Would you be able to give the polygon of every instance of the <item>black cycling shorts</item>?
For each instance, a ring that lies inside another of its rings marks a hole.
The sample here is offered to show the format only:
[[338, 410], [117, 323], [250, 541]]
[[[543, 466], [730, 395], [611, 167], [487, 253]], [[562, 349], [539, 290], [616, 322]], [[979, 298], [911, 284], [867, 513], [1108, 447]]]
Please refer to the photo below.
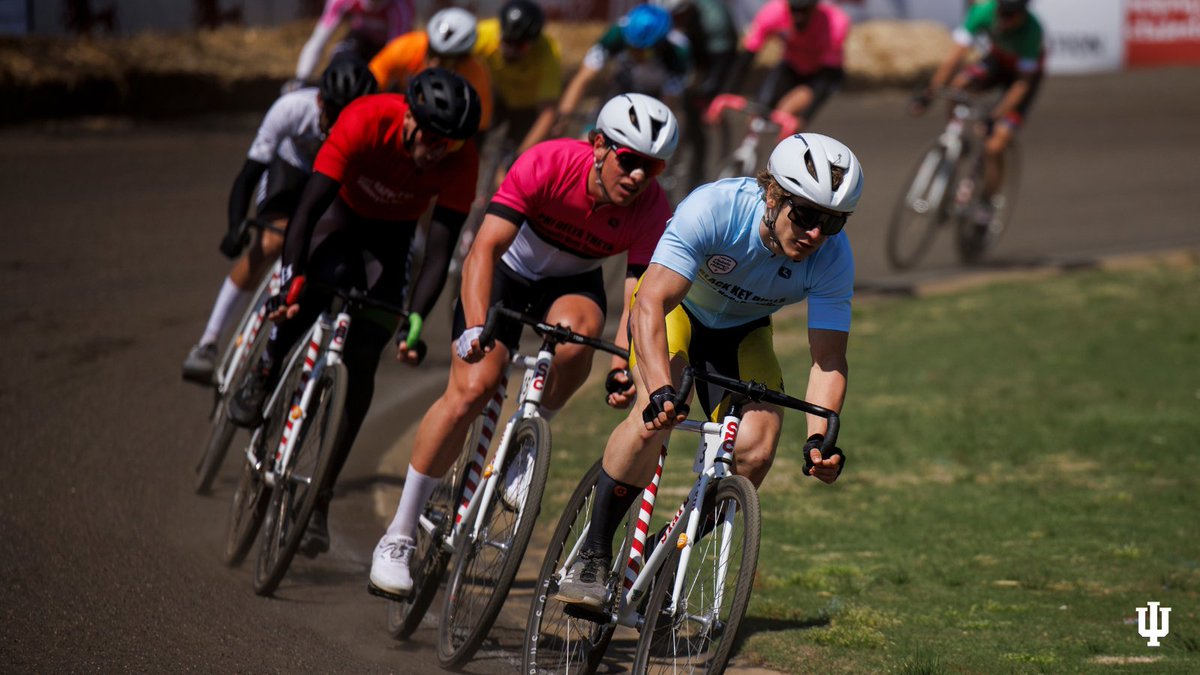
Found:
[[841, 88], [845, 76], [844, 69], [826, 67], [809, 74], [796, 73], [786, 62], [781, 62], [769, 72], [764, 81], [758, 97], [758, 103], [767, 108], [774, 108], [786, 93], [801, 85], [808, 86], [813, 92], [812, 102], [800, 115], [809, 121], [829, 98], [834, 93]]
[[281, 218], [290, 219], [298, 205], [301, 194], [311, 174], [286, 162], [277, 155], [273, 158], [260, 186], [256, 212], [258, 217], [273, 220]]
[[[606, 315], [607, 301], [601, 268], [568, 277], [553, 277], [532, 281], [523, 278], [502, 262], [498, 260], [493, 278], [489, 306], [501, 301], [504, 307], [538, 319], [544, 319], [551, 306], [558, 298], [568, 295], [581, 295], [595, 301], [602, 315]], [[496, 330], [496, 339], [508, 347], [510, 351], [517, 352], [524, 324], [507, 320]], [[452, 339], [457, 339], [467, 328], [460, 297], [456, 303], [453, 324]]]
[[[982, 91], [1001, 86], [1006, 92], [1019, 78], [1017, 71], [1001, 66], [998, 60], [989, 55], [979, 62], [968, 68], [969, 81], [968, 88], [975, 91]], [[1031, 77], [1029, 91], [1005, 118], [1004, 122], [1015, 130], [1022, 126], [1037, 94], [1042, 80], [1042, 72], [1040, 71]]]

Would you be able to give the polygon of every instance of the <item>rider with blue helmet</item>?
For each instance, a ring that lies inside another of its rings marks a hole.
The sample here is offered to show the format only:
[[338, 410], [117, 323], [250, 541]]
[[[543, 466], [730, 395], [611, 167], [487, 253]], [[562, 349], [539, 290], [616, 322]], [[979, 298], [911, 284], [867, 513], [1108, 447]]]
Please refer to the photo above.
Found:
[[678, 98], [682, 94], [689, 69], [690, 57], [686, 37], [673, 29], [671, 13], [658, 5], [642, 4], [635, 7], [611, 26], [587, 52], [577, 73], [568, 86], [560, 101], [558, 110], [561, 121], [575, 111], [589, 84], [612, 62], [617, 65], [610, 79], [610, 96], [619, 93], [641, 93], [658, 98], [674, 108]]

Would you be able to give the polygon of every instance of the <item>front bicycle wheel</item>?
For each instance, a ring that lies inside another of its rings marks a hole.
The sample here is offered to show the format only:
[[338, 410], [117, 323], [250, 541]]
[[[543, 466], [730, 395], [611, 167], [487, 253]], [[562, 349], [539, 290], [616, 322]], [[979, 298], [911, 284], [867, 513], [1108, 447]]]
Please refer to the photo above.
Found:
[[[320, 494], [327, 486], [335, 446], [340, 437], [347, 389], [347, 372], [344, 364], [326, 364], [314, 386], [299, 437], [295, 442], [287, 467], [277, 472], [277, 482], [262, 530], [259, 553], [254, 578], [254, 592], [261, 596], [271, 595], [284, 577], [299, 545]], [[296, 362], [295, 367], [300, 368], [303, 364]]]
[[[466, 530], [454, 553], [452, 577], [448, 580], [439, 630], [438, 653], [439, 663], [446, 668], [458, 668], [472, 657], [487, 635], [505, 601], [525, 552], [539, 512], [547, 478], [550, 458], [551, 438], [548, 423], [540, 416], [519, 420], [513, 429], [507, 456], [490, 503], [480, 504], [463, 525]], [[476, 521], [475, 512], [481, 513], [478, 537], [471, 537], [470, 529]]]
[[[250, 368], [259, 361], [268, 341], [269, 331], [263, 325], [254, 336], [253, 341], [241, 355], [237, 364], [233, 364], [224, 393], [217, 402], [212, 416], [209, 434], [196, 469], [196, 478], [194, 486], [196, 494], [205, 494], [210, 491], [212, 483], [220, 469], [237, 429], [228, 417], [227, 408], [228, 402], [237, 392]], [[267, 299], [265, 287], [262, 294], [250, 309], [239, 326], [235, 342], [228, 348], [236, 349], [236, 339], [244, 335], [247, 323], [255, 318], [259, 308]]]
[[927, 252], [939, 227], [945, 220], [947, 214], [944, 207], [947, 188], [954, 176], [954, 167], [947, 160], [945, 147], [936, 141], [922, 156], [915, 168], [905, 190], [901, 195], [893, 210], [886, 237], [886, 249], [889, 263], [896, 271], [912, 268]]
[[[522, 660], [522, 673], [591, 673], [596, 671], [611, 640], [615, 627], [608, 614], [594, 614], [577, 611], [575, 607], [556, 600], [559, 584], [592, 519], [596, 485], [599, 479], [602, 463], [598, 460], [584, 476], [569, 499], [548, 545], [535, 588], [526, 628]], [[624, 570], [623, 559], [620, 563], [615, 569]], [[618, 582], [614, 573], [609, 584]]]
[[707, 500], [701, 512], [701, 528], [692, 547], [678, 601], [674, 601], [673, 594], [681, 553], [677, 550], [662, 568], [649, 601], [640, 635], [634, 673], [721, 673], [727, 664], [739, 626], [748, 606], [758, 558], [761, 516], [757, 493], [748, 478], [732, 476], [721, 480], [715, 491], [715, 499]]
[[431, 533], [418, 525], [412, 571], [413, 587], [411, 595], [405, 600], [388, 601], [388, 632], [396, 640], [406, 640], [419, 626], [438, 590], [450, 556], [443, 543], [454, 525], [454, 518], [466, 485], [467, 469], [478, 441], [483, 419], [477, 418], [468, 434], [458, 461], [437, 487], [425, 507], [424, 515], [436, 526]]

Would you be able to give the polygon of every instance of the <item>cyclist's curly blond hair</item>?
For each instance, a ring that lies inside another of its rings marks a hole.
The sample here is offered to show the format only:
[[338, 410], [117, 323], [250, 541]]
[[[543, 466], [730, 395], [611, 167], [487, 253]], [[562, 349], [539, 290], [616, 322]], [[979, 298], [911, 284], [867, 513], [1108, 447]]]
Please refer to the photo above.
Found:
[[[774, 202], [778, 207], [789, 194], [779, 184], [771, 174], [769, 169], [761, 169], [755, 177], [758, 185], [764, 192], [765, 197]], [[831, 185], [834, 192], [841, 186], [846, 169], [835, 165], [831, 165]], [[806, 157], [806, 167], [811, 175], [816, 178], [816, 170], [811, 157]]]

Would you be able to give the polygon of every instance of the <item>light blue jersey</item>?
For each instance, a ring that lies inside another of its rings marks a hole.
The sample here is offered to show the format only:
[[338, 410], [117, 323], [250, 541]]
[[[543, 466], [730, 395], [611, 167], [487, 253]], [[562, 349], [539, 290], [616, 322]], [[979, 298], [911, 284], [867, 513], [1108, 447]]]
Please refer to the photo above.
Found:
[[699, 187], [679, 204], [650, 261], [664, 266], [693, 282], [682, 304], [708, 328], [730, 328], [772, 314], [781, 307], [808, 299], [808, 328], [849, 332], [854, 271], [851, 247], [845, 231], [827, 239], [814, 253], [800, 263], [770, 252], [758, 231], [766, 206], [761, 189], [753, 178], [730, 178]]

